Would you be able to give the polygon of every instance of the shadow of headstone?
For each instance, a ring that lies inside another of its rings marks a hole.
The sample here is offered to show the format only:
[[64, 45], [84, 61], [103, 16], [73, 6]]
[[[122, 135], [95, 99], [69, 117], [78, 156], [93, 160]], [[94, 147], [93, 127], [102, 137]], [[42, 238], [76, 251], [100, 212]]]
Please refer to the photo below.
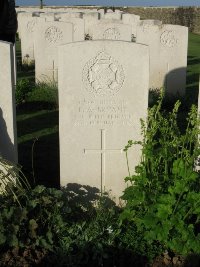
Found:
[[15, 162], [15, 153], [16, 153], [14, 145], [11, 140], [7, 130], [7, 125], [5, 120], [4, 119], [4, 115], [2, 110], [0, 107], [0, 155], [7, 160], [14, 162]]

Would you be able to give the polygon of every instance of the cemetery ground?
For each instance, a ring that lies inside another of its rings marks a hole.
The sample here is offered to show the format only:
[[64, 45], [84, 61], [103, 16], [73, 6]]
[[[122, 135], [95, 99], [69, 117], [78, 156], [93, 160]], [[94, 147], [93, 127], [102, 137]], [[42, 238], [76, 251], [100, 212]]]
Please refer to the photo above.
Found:
[[[147, 174], [140, 164], [137, 175], [133, 178], [139, 183], [134, 187], [128, 187], [123, 196], [127, 203], [125, 208], [117, 207], [107, 193], [99, 198], [98, 191], [87, 186], [83, 187], [70, 185], [59, 191], [59, 147], [58, 124], [58, 99], [56, 86], [54, 82], [34, 84], [34, 67], [18, 65], [18, 79], [16, 92], [17, 112], [18, 147], [19, 163], [32, 188], [26, 188], [16, 192], [19, 204], [9, 191], [7, 196], [1, 196], [0, 235], [0, 266], [154, 266], [200, 266], [199, 247], [200, 238], [199, 234], [199, 174], [193, 171], [193, 162], [200, 151], [195, 146], [193, 138], [199, 130], [194, 108], [189, 115], [189, 128], [186, 127], [186, 115], [190, 109], [192, 103], [197, 104], [200, 67], [200, 35], [189, 34], [189, 42], [186, 98], [181, 99], [182, 105], [178, 110], [178, 103], [171, 114], [175, 99], [171, 97], [164, 98], [161, 110], [159, 105], [153, 107], [149, 115], [149, 143], [143, 144], [143, 154], [149, 167]], [[159, 145], [166, 144], [165, 149], [159, 149], [154, 145], [155, 137], [159, 140]], [[20, 58], [20, 45], [17, 41], [17, 57]], [[127, 140], [126, 152], [133, 144]], [[174, 152], [173, 147], [180, 147], [181, 153]], [[158, 94], [153, 93], [154, 104], [158, 98]], [[153, 133], [154, 125], [161, 131]], [[178, 127], [175, 121], [178, 113]], [[126, 180], [132, 181], [131, 175]], [[146, 180], [150, 177], [150, 185]]]

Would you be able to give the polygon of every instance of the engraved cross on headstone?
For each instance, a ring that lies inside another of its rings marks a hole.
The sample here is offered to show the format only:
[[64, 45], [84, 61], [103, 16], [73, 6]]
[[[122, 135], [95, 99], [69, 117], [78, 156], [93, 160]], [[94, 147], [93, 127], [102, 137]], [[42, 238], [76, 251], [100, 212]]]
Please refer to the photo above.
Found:
[[106, 149], [106, 137], [105, 133], [106, 131], [105, 129], [101, 129], [101, 148], [99, 149], [84, 149], [84, 153], [86, 154], [91, 153], [97, 154], [101, 154], [101, 193], [103, 192], [103, 188], [105, 191], [105, 185], [106, 173], [105, 175], [106, 169], [105, 171], [106, 165], [106, 153], [122, 153], [123, 151], [123, 149]]
[[58, 69], [59, 68], [55, 67], [55, 63], [53, 59], [52, 65], [52, 69], [48, 69], [48, 71], [52, 72], [52, 78], [53, 82], [57, 82], [58, 78], [57, 80], [58, 74]]

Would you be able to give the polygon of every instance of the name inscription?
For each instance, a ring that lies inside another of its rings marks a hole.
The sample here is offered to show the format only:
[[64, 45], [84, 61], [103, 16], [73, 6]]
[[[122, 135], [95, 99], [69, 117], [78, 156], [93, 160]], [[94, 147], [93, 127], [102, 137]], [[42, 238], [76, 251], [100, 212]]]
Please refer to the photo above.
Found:
[[83, 98], [84, 99], [79, 99], [77, 103], [76, 104], [76, 110], [75, 121], [74, 125], [77, 126], [104, 126], [125, 125], [132, 125], [133, 123], [133, 118], [129, 111], [128, 107], [128, 103], [126, 100], [116, 99], [94, 99], [90, 100]]

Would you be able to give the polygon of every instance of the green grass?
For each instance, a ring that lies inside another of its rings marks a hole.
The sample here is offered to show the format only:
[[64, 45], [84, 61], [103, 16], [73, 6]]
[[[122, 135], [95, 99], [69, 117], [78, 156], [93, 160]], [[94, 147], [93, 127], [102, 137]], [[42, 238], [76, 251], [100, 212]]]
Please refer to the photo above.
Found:
[[19, 39], [17, 37], [16, 39], [16, 54], [17, 70], [18, 68], [17, 75], [17, 79], [19, 80], [24, 78], [28, 78], [31, 82], [34, 82], [35, 78], [35, 73], [33, 68], [29, 68], [22, 66], [21, 61], [22, 63], [21, 47], [21, 43]]
[[[22, 169], [29, 179], [32, 184], [35, 179], [37, 184], [43, 184], [47, 186], [59, 187], [59, 146], [58, 123], [58, 108], [57, 110], [53, 104], [48, 105], [47, 101], [52, 102], [52, 95], [45, 86], [42, 85], [36, 89], [29, 99], [31, 102], [26, 103], [17, 108], [18, 145], [19, 159], [19, 164], [23, 166]], [[187, 94], [193, 103], [197, 103], [198, 89], [198, 84], [200, 69], [200, 35], [190, 34], [189, 35], [188, 62], [187, 75]], [[34, 82], [34, 71], [21, 68], [18, 73], [18, 79], [27, 78]], [[18, 61], [21, 60], [20, 43], [16, 43]], [[181, 115], [181, 122], [184, 122], [182, 117], [186, 117], [184, 111]]]
[[47, 186], [55, 187], [59, 187], [59, 148], [58, 125], [58, 110], [31, 110], [21, 109], [17, 111], [18, 144], [19, 164], [23, 167], [23, 171], [28, 178], [30, 183], [33, 184], [35, 179], [36, 184], [43, 184]]
[[194, 101], [196, 103], [197, 103], [198, 93], [199, 80], [200, 70], [200, 35], [199, 35], [191, 33], [189, 35], [188, 55], [188, 59], [187, 76], [187, 81], [186, 94], [190, 96]]

